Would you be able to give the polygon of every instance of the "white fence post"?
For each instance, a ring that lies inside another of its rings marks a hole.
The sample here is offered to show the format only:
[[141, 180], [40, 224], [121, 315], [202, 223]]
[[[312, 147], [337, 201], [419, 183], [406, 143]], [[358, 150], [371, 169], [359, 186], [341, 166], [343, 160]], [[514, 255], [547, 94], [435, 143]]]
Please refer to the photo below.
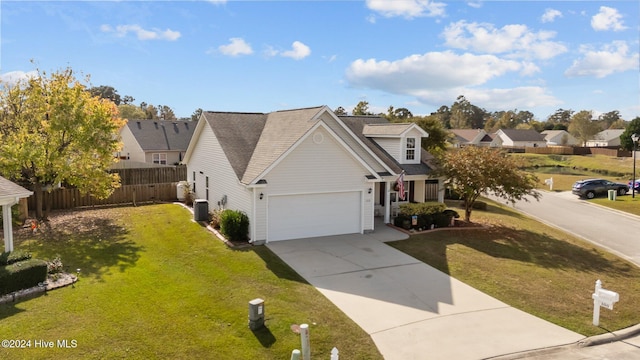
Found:
[[300, 327], [301, 343], [302, 355], [302, 359], [305, 360], [310, 360], [310, 347], [309, 332], [309, 328], [308, 324], [301, 324]]
[[300, 350], [296, 349], [295, 348], [292, 352], [290, 360], [300, 360], [300, 356], [301, 354]]
[[335, 346], [331, 351], [331, 356], [330, 360], [339, 360], [339, 352], [337, 348]]

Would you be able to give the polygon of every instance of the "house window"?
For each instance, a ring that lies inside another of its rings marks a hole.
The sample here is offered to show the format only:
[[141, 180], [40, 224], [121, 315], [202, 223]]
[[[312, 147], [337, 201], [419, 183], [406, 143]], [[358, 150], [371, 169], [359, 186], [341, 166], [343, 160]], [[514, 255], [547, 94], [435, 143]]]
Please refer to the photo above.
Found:
[[415, 149], [416, 143], [415, 145], [416, 139], [414, 138], [407, 138], [406, 141], [406, 154], [405, 159], [408, 160], [415, 160]]
[[205, 197], [208, 202], [209, 199], [209, 178], [207, 175], [205, 178], [206, 195]]
[[196, 189], [196, 173], [197, 172], [193, 171], [192, 176], [192, 192], [195, 193]]
[[166, 165], [167, 163], [167, 154], [165, 153], [153, 153], [152, 156], [152, 160], [154, 164], [161, 164]]

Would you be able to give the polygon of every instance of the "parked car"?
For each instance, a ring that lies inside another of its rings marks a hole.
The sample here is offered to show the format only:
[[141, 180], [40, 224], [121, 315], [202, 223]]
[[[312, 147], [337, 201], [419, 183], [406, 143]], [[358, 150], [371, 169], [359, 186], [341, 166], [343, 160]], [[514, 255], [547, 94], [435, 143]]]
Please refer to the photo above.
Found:
[[632, 183], [636, 184], [635, 185], [635, 190], [636, 192], [640, 191], [640, 179], [636, 179], [634, 183], [634, 181], [630, 181], [629, 180], [628, 185], [631, 190], [632, 186]]
[[629, 185], [622, 183], [617, 183], [603, 179], [588, 179], [586, 180], [582, 180], [575, 182], [572, 188], [572, 193], [581, 197], [591, 199], [597, 196], [607, 195], [609, 190], [615, 190], [618, 195], [625, 195], [629, 190]]

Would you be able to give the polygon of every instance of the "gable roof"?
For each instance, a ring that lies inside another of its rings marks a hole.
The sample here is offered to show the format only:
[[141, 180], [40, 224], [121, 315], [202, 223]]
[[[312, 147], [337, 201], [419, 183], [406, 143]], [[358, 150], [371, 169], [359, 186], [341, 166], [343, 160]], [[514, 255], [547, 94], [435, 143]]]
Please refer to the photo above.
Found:
[[203, 112], [202, 120], [206, 121], [212, 129], [239, 180], [243, 177], [257, 143], [261, 135], [266, 122], [267, 114], [258, 113], [210, 112], [212, 111]]
[[252, 152], [252, 156], [242, 177], [241, 181], [247, 184], [253, 181], [290, 148], [309, 130], [319, 121], [318, 114], [326, 107], [314, 107], [309, 108], [279, 111], [273, 112], [266, 115], [266, 121], [259, 138]]
[[596, 134], [592, 140], [599, 140], [610, 141], [618, 139], [622, 134], [625, 130], [623, 129], [609, 129], [600, 132]]
[[[365, 136], [364, 129], [381, 128], [376, 131], [384, 132], [383, 127], [389, 126], [392, 129], [389, 131], [397, 131], [401, 128], [394, 125], [416, 125], [412, 123], [408, 124], [391, 124], [385, 118], [378, 116], [352, 116], [344, 115], [339, 117], [366, 146], [370, 148], [395, 174], [400, 174], [403, 170], [407, 175], [422, 174], [427, 174], [432, 171], [433, 166], [428, 164], [433, 158], [433, 156], [421, 148], [421, 164], [400, 164], [389, 154], [370, 137]], [[409, 128], [405, 126], [405, 130]], [[384, 175], [391, 175], [389, 174], [381, 174]]]
[[196, 127], [195, 123], [188, 121], [174, 121], [152, 120], [133, 120], [127, 122], [126, 127], [128, 127], [143, 151], [182, 151], [186, 150]]
[[[479, 134], [484, 134], [483, 139], [486, 135], [486, 132], [482, 129], [450, 129], [449, 131], [454, 134], [455, 138], [458, 142], [473, 142]], [[487, 140], [491, 142], [491, 139]]]
[[1, 176], [0, 177], [0, 204], [7, 203], [13, 203], [16, 198], [25, 198], [31, 196], [32, 192], [17, 184]]
[[543, 135], [532, 129], [501, 129], [497, 131], [502, 133], [513, 141], [538, 141], [545, 142]]
[[404, 135], [412, 129], [416, 129], [421, 132], [423, 136], [428, 136], [428, 134], [414, 123], [390, 123], [385, 119], [384, 123], [369, 124], [365, 124], [362, 130], [363, 135], [367, 137], [400, 137]]

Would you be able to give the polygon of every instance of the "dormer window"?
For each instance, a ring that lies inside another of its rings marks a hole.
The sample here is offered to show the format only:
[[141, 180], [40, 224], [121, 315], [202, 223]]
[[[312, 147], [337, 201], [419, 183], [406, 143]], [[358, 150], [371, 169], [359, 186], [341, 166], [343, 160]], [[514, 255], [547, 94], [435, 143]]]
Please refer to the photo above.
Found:
[[414, 138], [407, 138], [406, 141], [405, 159], [408, 160], [415, 160], [415, 149], [416, 143], [415, 145], [416, 139]]

